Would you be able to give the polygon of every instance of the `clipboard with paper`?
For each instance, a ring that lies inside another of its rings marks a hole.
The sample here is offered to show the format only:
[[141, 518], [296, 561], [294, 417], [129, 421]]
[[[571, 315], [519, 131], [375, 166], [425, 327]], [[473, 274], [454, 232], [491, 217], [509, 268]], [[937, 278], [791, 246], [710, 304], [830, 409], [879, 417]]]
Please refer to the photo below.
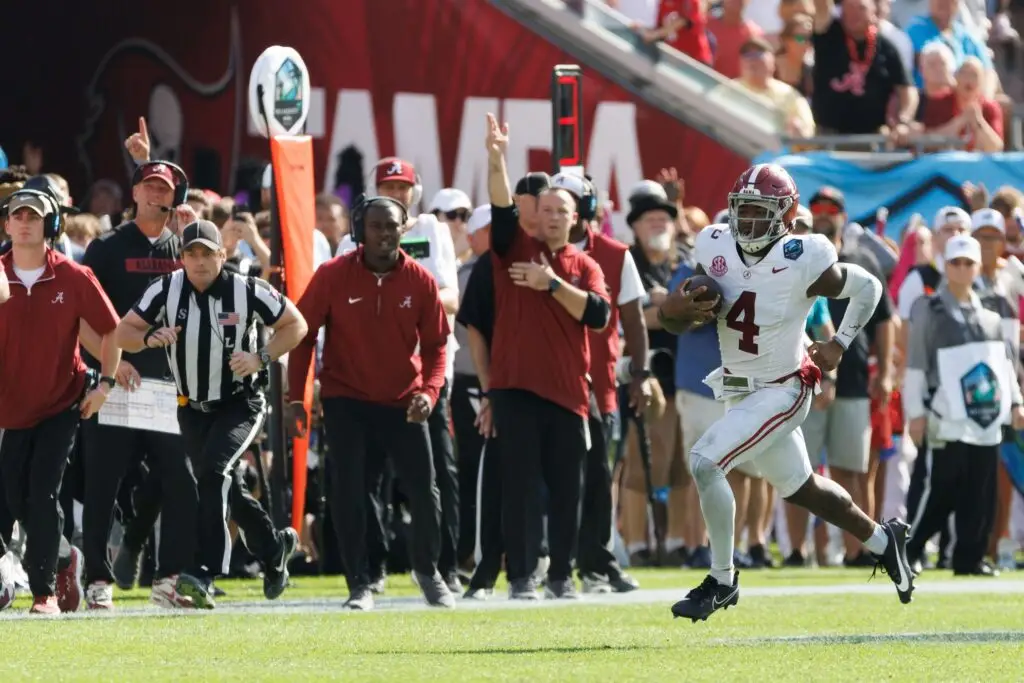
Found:
[[174, 382], [148, 379], [144, 379], [137, 389], [130, 393], [118, 386], [111, 391], [98, 416], [99, 424], [174, 434], [180, 434], [177, 418], [177, 390]]

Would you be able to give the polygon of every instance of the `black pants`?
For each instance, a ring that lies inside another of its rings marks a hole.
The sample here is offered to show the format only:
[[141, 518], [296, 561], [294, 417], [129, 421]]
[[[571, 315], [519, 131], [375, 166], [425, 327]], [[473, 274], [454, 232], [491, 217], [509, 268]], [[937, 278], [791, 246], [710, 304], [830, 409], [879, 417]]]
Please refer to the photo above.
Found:
[[564, 580], [570, 577], [577, 546], [583, 466], [587, 449], [586, 421], [578, 415], [530, 392], [516, 389], [504, 389], [491, 392], [495, 427], [499, 435], [503, 508], [503, 527], [509, 582], [529, 578], [536, 566], [541, 539], [537, 536], [540, 526], [533, 522], [542, 514], [544, 486], [548, 492], [548, 536], [551, 562], [548, 574], [550, 580]]
[[612, 551], [613, 546], [612, 531], [614, 520], [611, 490], [611, 471], [608, 450], [614, 415], [601, 416], [593, 410], [588, 420], [591, 442], [586, 458], [581, 520], [579, 538], [578, 566], [581, 574], [590, 573], [608, 577], [611, 581], [621, 576], [621, 570]]
[[480, 387], [478, 379], [474, 375], [455, 374], [451, 399], [451, 410], [457, 450], [459, 498], [459, 527], [458, 560], [461, 564], [473, 556], [476, 538], [476, 499], [477, 483], [482, 453], [485, 440], [475, 424], [480, 404]]
[[365, 467], [367, 524], [366, 537], [367, 567], [372, 582], [386, 575], [391, 547], [391, 533], [396, 502], [393, 495], [395, 484], [394, 472], [385, 452], [375, 447], [368, 447]]
[[913, 526], [907, 549], [908, 557], [915, 558], [922, 555], [926, 541], [946, 525], [950, 514], [955, 514], [956, 541], [953, 552], [952, 567], [955, 572], [972, 572], [983, 559], [994, 522], [997, 483], [998, 453], [999, 446], [979, 446], [950, 441], [941, 448], [932, 448], [927, 453], [929, 460], [929, 475], [921, 500], [917, 523]]
[[[157, 551], [158, 568], [156, 578], [176, 575], [190, 566], [194, 557], [198, 500], [195, 481], [182, 437], [174, 434], [102, 425], [94, 418], [83, 423], [85, 447], [85, 498], [83, 502], [83, 550], [86, 558], [85, 583], [113, 582], [107, 547], [116, 504], [123, 484], [137, 479], [130, 470], [139, 469], [144, 459], [153, 473], [159, 475], [160, 486], [135, 493], [133, 504], [146, 511], [138, 526], [147, 522], [151, 525], [155, 519], [153, 510], [162, 509], [159, 547]], [[148, 537], [149, 529], [137, 529], [136, 536]], [[157, 500], [143, 500], [144, 496], [156, 494]]]
[[[76, 406], [43, 420], [29, 428], [4, 430], [0, 450], [0, 477], [2, 481], [9, 515], [12, 520], [21, 522], [22, 528], [31, 540], [27, 544], [23, 562], [33, 596], [42, 597], [55, 595], [58, 550], [63, 531], [64, 517], [59, 500], [63, 476], [70, 455], [75, 445], [75, 436], [80, 414]], [[12, 529], [5, 529], [5, 538], [9, 540]], [[0, 555], [6, 553], [6, 543], [0, 549]]]
[[351, 592], [369, 583], [366, 548], [367, 469], [372, 466], [367, 458], [384, 453], [393, 463], [399, 483], [408, 499], [412, 521], [412, 564], [414, 571], [431, 576], [436, 570], [439, 553], [440, 500], [435, 480], [430, 441], [426, 424], [408, 423], [405, 409], [380, 405], [353, 399], [336, 397], [323, 399], [324, 421], [329, 448], [326, 460], [331, 473], [331, 505], [332, 517], [345, 565], [348, 586]]
[[[493, 437], [486, 440], [480, 455], [476, 488], [476, 509], [477, 517], [475, 524], [477, 535], [475, 539], [475, 553], [476, 565], [469, 584], [469, 589], [493, 589], [501, 569], [503, 556], [505, 552], [502, 525], [502, 466], [498, 441], [499, 437]], [[535, 521], [539, 526], [543, 526], [539, 514]]]
[[438, 569], [444, 577], [456, 573], [458, 566], [458, 550], [460, 527], [460, 488], [459, 473], [453, 441], [450, 430], [450, 413], [447, 382], [442, 389], [427, 422], [434, 468], [441, 508], [440, 546]]
[[[158, 470], [149, 468], [143, 465], [135, 469], [131, 477], [124, 480], [118, 493], [117, 508], [124, 531], [121, 544], [135, 553], [140, 552], [150, 536], [161, 510], [163, 491]], [[194, 521], [197, 513], [198, 499], [193, 478], [191, 494], [195, 503]], [[192, 551], [194, 553], [195, 523], [188, 529], [192, 539]], [[190, 566], [192, 558], [188, 557], [183, 567]], [[184, 456], [184, 446], [181, 452]]]
[[278, 556], [281, 545], [271, 519], [260, 503], [251, 496], [235, 465], [261, 431], [265, 414], [265, 402], [261, 396], [229, 398], [213, 412], [205, 413], [187, 406], [178, 408], [178, 419], [187, 452], [194, 469], [198, 492], [198, 548], [194, 568], [189, 572], [202, 578], [228, 574], [232, 547], [228, 524], [228, 510], [238, 525], [247, 548], [267, 567]]
[[[907, 494], [907, 519], [912, 521], [916, 519], [923, 492], [929, 479], [929, 472], [928, 459], [926, 455], [928, 446], [926, 441], [918, 449], [918, 455], [915, 459]], [[940, 530], [939, 543], [939, 556], [940, 560], [947, 558], [948, 547], [950, 542], [949, 524], [944, 524]], [[912, 561], [919, 558], [911, 556]]]

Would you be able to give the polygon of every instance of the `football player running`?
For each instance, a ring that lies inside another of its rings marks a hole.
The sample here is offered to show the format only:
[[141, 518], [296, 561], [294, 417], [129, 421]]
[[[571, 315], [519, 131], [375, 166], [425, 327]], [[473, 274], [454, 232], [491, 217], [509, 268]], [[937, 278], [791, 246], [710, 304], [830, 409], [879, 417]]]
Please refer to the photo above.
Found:
[[[666, 329], [680, 334], [717, 319], [723, 366], [704, 379], [719, 400], [726, 402], [728, 410], [693, 446], [689, 464], [698, 491], [712, 551], [712, 569], [702, 583], [671, 608], [676, 617], [705, 620], [715, 611], [737, 604], [739, 596], [738, 574], [733, 566], [735, 499], [725, 476], [734, 467], [750, 461], [786, 500], [859, 538], [894, 583], [901, 603], [911, 602], [914, 581], [905, 550], [909, 525], [894, 519], [879, 526], [853, 503], [846, 489], [812, 472], [800, 426], [808, 414], [822, 371], [833, 371], [852, 340], [871, 317], [883, 290], [880, 282], [859, 265], [838, 263], [834, 246], [823, 236], [791, 234], [799, 197], [793, 178], [780, 165], [758, 164], [743, 172], [728, 198], [729, 224], [709, 225], [696, 238], [697, 273], [711, 276], [721, 291], [720, 298], [707, 298], [705, 286], [686, 292], [688, 280], [661, 305], [658, 315]], [[806, 316], [816, 296], [850, 299], [847, 310], [831, 341], [810, 343], [803, 334]]]

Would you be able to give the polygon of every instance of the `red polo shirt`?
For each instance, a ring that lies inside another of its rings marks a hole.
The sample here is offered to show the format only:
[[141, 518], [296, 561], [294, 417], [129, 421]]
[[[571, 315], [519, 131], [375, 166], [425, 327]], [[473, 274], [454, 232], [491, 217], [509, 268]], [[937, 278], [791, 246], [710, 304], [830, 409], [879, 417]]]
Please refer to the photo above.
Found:
[[363, 247], [325, 263], [315, 273], [296, 306], [308, 323], [309, 333], [289, 355], [289, 387], [291, 400], [300, 400], [320, 326], [326, 328], [320, 377], [323, 398], [346, 397], [396, 407], [407, 407], [413, 395], [422, 391], [435, 403], [445, 382], [446, 350], [449, 327], [435, 280], [428, 270], [400, 250], [398, 264], [388, 273], [378, 276], [363, 264]]
[[610, 297], [611, 313], [607, 327], [600, 331], [588, 329], [591, 357], [590, 374], [596, 399], [602, 415], [614, 413], [618, 408], [615, 372], [617, 362], [620, 356], [620, 345], [619, 324], [620, 316], [618, 302], [621, 290], [623, 266], [628, 247], [617, 240], [589, 230], [585, 250], [599, 265], [604, 275]]
[[0, 260], [10, 282], [11, 298], [0, 306], [0, 429], [25, 429], [66, 410], [81, 398], [87, 369], [79, 352], [79, 321], [84, 320], [101, 336], [111, 333], [120, 321], [111, 303], [91, 271], [52, 249], [47, 249], [44, 272], [32, 286], [28, 287], [19, 280], [13, 269], [13, 252], [8, 252]]
[[[591, 257], [569, 245], [552, 254], [543, 243], [530, 237], [519, 227], [517, 214], [514, 208], [493, 206], [492, 211], [492, 258], [494, 263], [495, 306], [496, 316], [491, 356], [490, 389], [522, 389], [533, 393], [586, 418], [589, 411], [589, 389], [587, 380], [590, 358], [587, 329], [547, 292], [514, 285], [507, 268], [514, 262], [540, 261], [541, 254], [545, 255], [555, 273], [565, 281], [582, 290], [595, 293], [607, 300], [607, 289], [601, 269]], [[506, 251], [499, 247], [509, 236], [512, 240]]]

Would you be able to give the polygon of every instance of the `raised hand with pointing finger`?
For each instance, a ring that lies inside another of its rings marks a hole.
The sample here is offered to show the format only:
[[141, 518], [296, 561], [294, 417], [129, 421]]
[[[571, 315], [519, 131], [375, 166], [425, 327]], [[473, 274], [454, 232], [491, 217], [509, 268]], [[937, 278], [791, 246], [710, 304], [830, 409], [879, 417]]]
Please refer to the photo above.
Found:
[[509, 140], [509, 127], [507, 122], [503, 123], [500, 127], [494, 114], [488, 112], [487, 116], [488, 126], [488, 133], [486, 139], [486, 147], [489, 155], [494, 156], [503, 156], [506, 154]]
[[139, 116], [138, 131], [129, 136], [125, 141], [125, 146], [128, 152], [134, 161], [139, 164], [149, 161], [151, 145], [146, 122], [145, 117]]

